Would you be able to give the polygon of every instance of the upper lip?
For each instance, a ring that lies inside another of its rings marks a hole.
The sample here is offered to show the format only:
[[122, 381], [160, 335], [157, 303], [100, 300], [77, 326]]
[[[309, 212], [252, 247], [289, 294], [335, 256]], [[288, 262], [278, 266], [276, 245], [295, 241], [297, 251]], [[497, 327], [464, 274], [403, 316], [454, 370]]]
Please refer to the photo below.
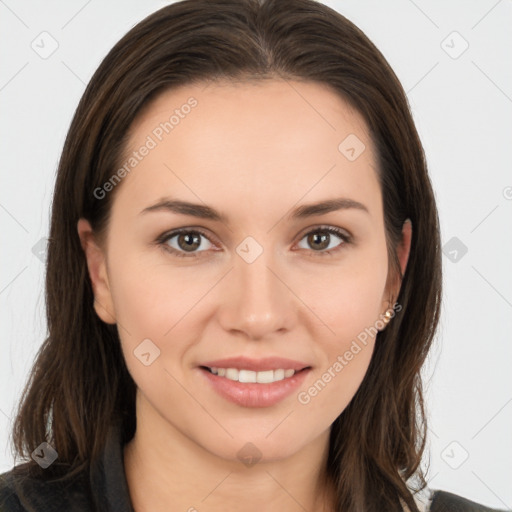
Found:
[[260, 371], [280, 369], [293, 369], [298, 371], [310, 366], [307, 363], [279, 357], [269, 357], [258, 359], [253, 359], [242, 356], [234, 357], [215, 360], [202, 363], [201, 366], [220, 368], [230, 368], [243, 369], [255, 371]]

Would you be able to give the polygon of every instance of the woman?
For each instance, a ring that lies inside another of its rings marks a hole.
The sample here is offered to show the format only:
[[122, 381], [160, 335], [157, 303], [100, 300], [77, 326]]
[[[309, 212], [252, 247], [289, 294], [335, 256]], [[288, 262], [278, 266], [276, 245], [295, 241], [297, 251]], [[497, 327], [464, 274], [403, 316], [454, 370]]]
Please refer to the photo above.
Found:
[[13, 430], [15, 450], [29, 460], [1, 476], [1, 511], [92, 510], [246, 510], [384, 511], [491, 510], [460, 497], [428, 490], [420, 466], [426, 432], [420, 372], [438, 324], [441, 292], [441, 258], [437, 211], [421, 145], [401, 85], [381, 54], [359, 29], [334, 10], [308, 0], [259, 2], [186, 0], [161, 9], [130, 30], [107, 55], [90, 82], [76, 112], [64, 146], [55, 189], [47, 261], [46, 299], [49, 331], [23, 396]]

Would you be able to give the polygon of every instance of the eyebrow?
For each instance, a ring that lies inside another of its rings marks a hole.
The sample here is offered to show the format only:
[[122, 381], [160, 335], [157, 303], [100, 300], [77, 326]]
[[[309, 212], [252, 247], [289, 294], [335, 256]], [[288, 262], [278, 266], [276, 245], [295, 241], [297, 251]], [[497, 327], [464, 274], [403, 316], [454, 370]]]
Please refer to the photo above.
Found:
[[[179, 200], [175, 200], [168, 198], [164, 198], [155, 204], [144, 209], [140, 213], [140, 215], [151, 212], [164, 211], [215, 221], [222, 222], [228, 224], [229, 221], [226, 215], [219, 212], [210, 206]], [[354, 209], [369, 213], [368, 208], [363, 204], [357, 201], [347, 198], [336, 198], [299, 206], [288, 215], [288, 219], [297, 220], [317, 216], [340, 210]]]

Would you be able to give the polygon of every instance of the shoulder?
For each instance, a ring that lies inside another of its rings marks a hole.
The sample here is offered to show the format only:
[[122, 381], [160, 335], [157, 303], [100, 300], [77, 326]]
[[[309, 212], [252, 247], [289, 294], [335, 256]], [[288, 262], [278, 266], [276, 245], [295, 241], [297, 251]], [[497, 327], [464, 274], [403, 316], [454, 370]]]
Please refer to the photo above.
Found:
[[12, 484], [12, 476], [10, 472], [0, 474], [0, 510], [7, 512], [21, 512], [25, 510], [21, 505], [15, 490]]
[[421, 499], [416, 499], [416, 502], [421, 512], [511, 512], [504, 509], [499, 509], [491, 508], [467, 499], [463, 497], [446, 491], [438, 490], [429, 490], [429, 491], [425, 500], [425, 493]]
[[85, 473], [78, 473], [71, 478], [61, 479], [50, 479], [40, 471], [35, 470], [27, 463], [23, 463], [4, 473], [0, 474], [0, 512], [35, 512], [88, 511], [93, 509], [87, 479]]
[[0, 475], [0, 512], [118, 512], [134, 512], [131, 502], [123, 464], [123, 441], [119, 423], [111, 426], [102, 451], [98, 456], [85, 461], [79, 466], [72, 466], [67, 463], [55, 461], [48, 467], [44, 469], [32, 461], [23, 463]]

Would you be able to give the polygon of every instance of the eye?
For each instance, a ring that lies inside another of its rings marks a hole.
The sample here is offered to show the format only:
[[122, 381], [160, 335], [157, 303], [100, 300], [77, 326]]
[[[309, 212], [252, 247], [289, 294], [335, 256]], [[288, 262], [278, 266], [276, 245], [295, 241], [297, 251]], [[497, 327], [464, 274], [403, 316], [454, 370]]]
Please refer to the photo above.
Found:
[[[180, 229], [169, 233], [165, 233], [156, 241], [166, 250], [179, 257], [198, 257], [197, 252], [201, 253], [210, 248], [211, 248], [212, 244], [208, 237], [201, 231], [188, 229]], [[207, 241], [205, 249], [202, 239]], [[197, 251], [201, 246], [202, 250], [201, 251]]]
[[[197, 229], [183, 228], [162, 234], [155, 242], [165, 250], [179, 257], [201, 257], [201, 253], [206, 252], [214, 246], [209, 238], [205, 233]], [[316, 255], [320, 256], [329, 255], [339, 250], [345, 245], [351, 243], [351, 236], [347, 233], [339, 228], [331, 226], [325, 227], [318, 227], [309, 231], [302, 237], [301, 241], [305, 239], [307, 244], [314, 249], [311, 251]], [[333, 247], [331, 244], [332, 240], [332, 234], [342, 241]], [[202, 242], [206, 239], [206, 244]]]
[[[306, 233], [301, 240], [306, 239], [306, 242], [309, 246], [314, 248], [313, 252], [318, 256], [331, 255], [341, 249], [346, 244], [351, 243], [351, 236], [343, 230], [332, 226], [326, 227], [318, 227]], [[334, 235], [342, 241], [342, 242], [335, 246], [331, 246], [332, 239], [332, 235]]]

